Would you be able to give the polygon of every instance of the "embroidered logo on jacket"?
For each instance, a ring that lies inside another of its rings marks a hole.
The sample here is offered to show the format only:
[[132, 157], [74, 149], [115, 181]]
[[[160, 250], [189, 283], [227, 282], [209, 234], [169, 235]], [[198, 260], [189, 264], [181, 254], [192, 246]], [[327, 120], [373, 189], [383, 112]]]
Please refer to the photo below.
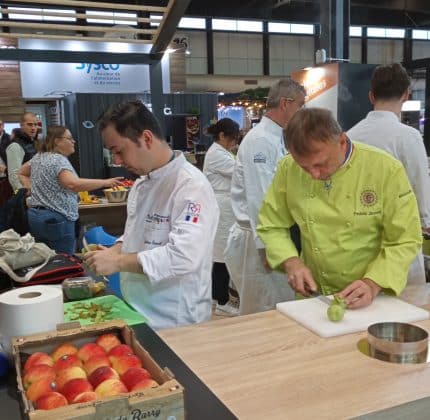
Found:
[[194, 223], [197, 223], [199, 218], [201, 207], [200, 203], [196, 203], [190, 202], [187, 207], [187, 211], [185, 217], [185, 221], [190, 221]]
[[155, 213], [153, 214], [147, 214], [145, 221], [148, 223], [154, 223], [158, 224], [163, 223], [168, 223], [170, 222], [170, 218], [169, 216], [165, 216]]
[[375, 191], [371, 190], [365, 190], [363, 191], [362, 192], [360, 198], [361, 203], [365, 206], [372, 206], [376, 204], [377, 202], [377, 195]]
[[266, 163], [266, 157], [262, 152], [258, 152], [260, 153], [255, 154], [253, 159], [254, 161], [254, 163]]

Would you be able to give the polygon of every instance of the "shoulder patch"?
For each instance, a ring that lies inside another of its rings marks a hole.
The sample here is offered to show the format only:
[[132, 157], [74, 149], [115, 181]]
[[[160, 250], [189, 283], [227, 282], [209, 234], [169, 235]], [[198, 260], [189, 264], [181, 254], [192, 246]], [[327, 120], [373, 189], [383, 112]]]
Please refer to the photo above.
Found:
[[264, 153], [260, 152], [256, 154], [255, 154], [253, 159], [254, 163], [266, 163], [266, 155]]

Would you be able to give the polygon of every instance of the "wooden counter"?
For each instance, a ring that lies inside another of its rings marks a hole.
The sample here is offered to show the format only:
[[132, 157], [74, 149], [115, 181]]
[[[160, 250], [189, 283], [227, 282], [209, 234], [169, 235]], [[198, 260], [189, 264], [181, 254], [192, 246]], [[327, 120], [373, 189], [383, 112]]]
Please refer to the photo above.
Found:
[[[375, 360], [360, 353], [357, 349], [357, 341], [366, 336], [365, 332], [330, 338], [321, 338], [277, 311], [268, 312], [220, 320], [183, 328], [160, 331], [159, 335], [239, 419], [337, 419], [354, 417], [371, 413], [430, 396], [430, 364], [394, 364]], [[430, 308], [430, 285], [409, 287], [402, 296], [406, 301]], [[430, 331], [430, 320], [415, 323]]]
[[121, 235], [124, 230], [125, 223], [127, 216], [127, 202], [115, 203], [102, 202], [98, 204], [79, 204], [79, 213], [81, 225], [94, 225], [102, 226], [105, 231], [113, 235]]

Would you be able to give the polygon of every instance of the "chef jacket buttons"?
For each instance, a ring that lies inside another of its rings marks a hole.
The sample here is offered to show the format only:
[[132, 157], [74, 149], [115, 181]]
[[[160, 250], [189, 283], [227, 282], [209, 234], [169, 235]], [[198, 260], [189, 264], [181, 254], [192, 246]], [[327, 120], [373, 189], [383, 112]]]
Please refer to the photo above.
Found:
[[315, 223], [314, 220], [310, 220], [309, 222], [311, 225]]
[[314, 193], [310, 193], [309, 196], [310, 198], [314, 198], [315, 196], [315, 194]]
[[316, 253], [318, 253], [319, 252], [319, 248], [316, 248], [315, 246], [314, 251]]
[[343, 276], [346, 275], [346, 271], [342, 271], [341, 273]]
[[326, 278], [327, 276], [328, 275], [324, 272], [321, 273], [322, 277]]
[[351, 225], [351, 222], [347, 222], [346, 225], [347, 227], [351, 227], [352, 223]]

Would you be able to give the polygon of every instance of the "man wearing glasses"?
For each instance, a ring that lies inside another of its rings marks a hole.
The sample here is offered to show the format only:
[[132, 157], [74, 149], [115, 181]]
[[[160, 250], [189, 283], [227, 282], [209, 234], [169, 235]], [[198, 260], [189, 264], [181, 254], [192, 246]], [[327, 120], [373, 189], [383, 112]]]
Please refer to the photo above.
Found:
[[38, 124], [36, 115], [30, 112], [23, 113], [20, 123], [20, 129], [16, 134], [11, 144], [7, 147], [6, 152], [9, 182], [13, 190], [15, 191], [23, 187], [22, 186], [18, 177], [18, 172], [22, 165], [33, 157], [36, 153], [35, 142], [37, 138]]
[[257, 217], [262, 201], [271, 182], [278, 162], [286, 153], [283, 135], [283, 131], [296, 111], [304, 106], [306, 93], [302, 86], [290, 78], [284, 78], [273, 85], [269, 92], [267, 100], [267, 110], [260, 123], [246, 134], [239, 148], [235, 167], [232, 179], [231, 196], [233, 211], [237, 222], [231, 228], [225, 253], [226, 263], [233, 283], [237, 289], [240, 299], [239, 314], [248, 314], [273, 309], [277, 302], [294, 299], [294, 293], [279, 273], [272, 272], [266, 262], [264, 245], [257, 237], [256, 231]]

